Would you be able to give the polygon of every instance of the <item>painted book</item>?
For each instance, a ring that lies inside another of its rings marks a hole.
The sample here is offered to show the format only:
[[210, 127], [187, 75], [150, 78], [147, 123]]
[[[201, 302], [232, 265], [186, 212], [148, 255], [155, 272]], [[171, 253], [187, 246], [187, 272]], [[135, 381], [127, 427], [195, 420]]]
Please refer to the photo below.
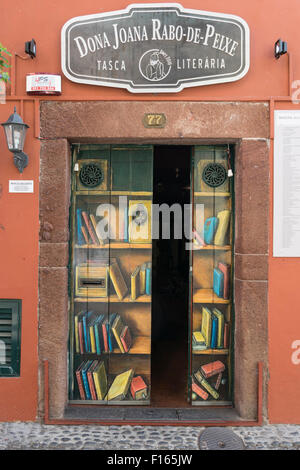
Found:
[[127, 394], [134, 374], [134, 370], [130, 369], [116, 376], [108, 392], [107, 398], [109, 401], [112, 400], [124, 400]]
[[109, 266], [109, 274], [115, 290], [120, 301], [124, 298], [128, 291], [128, 289], [122, 274], [118, 265], [117, 260], [112, 260], [112, 261]]
[[84, 245], [85, 243], [85, 239], [82, 232], [82, 220], [81, 209], [76, 209], [77, 228], [77, 240], [79, 245]]
[[82, 216], [85, 223], [86, 228], [88, 232], [93, 244], [96, 245], [100, 245], [98, 238], [94, 232], [91, 221], [90, 221], [88, 213], [86, 211], [82, 211]]
[[93, 377], [97, 396], [98, 401], [99, 400], [104, 400], [105, 397], [107, 393], [107, 376], [104, 361], [100, 361], [96, 367], [93, 371]]
[[103, 339], [102, 330], [102, 324], [104, 320], [104, 316], [103, 314], [98, 317], [94, 324], [94, 331], [96, 347], [96, 352], [99, 356], [101, 353], [104, 349]]
[[218, 264], [218, 269], [223, 273], [224, 277], [223, 297], [224, 299], [228, 300], [230, 295], [230, 265], [226, 263], [220, 262]]
[[146, 291], [146, 263], [143, 263], [140, 268], [139, 277], [139, 289], [140, 295], [144, 295]]
[[87, 371], [87, 377], [90, 391], [92, 399], [95, 400], [97, 400], [96, 392], [93, 377], [93, 371], [97, 365], [98, 363], [98, 361], [96, 360], [94, 361], [93, 361], [91, 365]]
[[124, 242], [128, 242], [129, 241], [128, 232], [128, 209], [126, 206], [124, 209]]
[[82, 379], [86, 397], [87, 401], [91, 399], [91, 393], [89, 387], [87, 376], [87, 371], [91, 365], [93, 361], [91, 360], [90, 360], [86, 362], [81, 371]]
[[208, 400], [207, 399], [209, 396], [209, 394], [198, 385], [192, 377], [192, 391], [198, 396], [204, 400]]
[[204, 246], [206, 245], [205, 241], [200, 235], [195, 228], [194, 230], [193, 228], [193, 234], [195, 241], [196, 239], [196, 244], [199, 246]]
[[102, 334], [103, 338], [104, 352], [109, 352], [108, 338], [108, 334], [107, 333], [108, 329], [107, 325], [108, 321], [107, 319], [103, 321], [102, 326]]
[[112, 325], [112, 331], [113, 333], [119, 348], [123, 354], [124, 352], [125, 354], [125, 350], [120, 337], [125, 325], [124, 324], [120, 316], [121, 315], [116, 315], [116, 317]]
[[139, 276], [140, 268], [141, 267], [137, 266], [131, 275], [131, 300], [136, 300], [139, 294]]
[[221, 373], [225, 370], [225, 365], [219, 360], [217, 360], [201, 366], [201, 373], [205, 379], [212, 377]]
[[213, 290], [216, 295], [221, 298], [223, 298], [224, 288], [224, 275], [218, 268], [214, 268], [213, 273]]
[[206, 344], [205, 339], [203, 335], [200, 331], [195, 331], [193, 332], [192, 343], [192, 348], [194, 351], [207, 349], [206, 348]]
[[151, 262], [147, 262], [149, 263], [146, 263], [146, 282], [145, 291], [147, 295], [151, 295], [151, 290], [152, 272], [152, 266]]
[[218, 319], [214, 316], [216, 315], [212, 315], [212, 323], [211, 338], [211, 342], [210, 346], [212, 349], [216, 349], [217, 345], [217, 336], [218, 330], [217, 332], [218, 326]]
[[84, 240], [87, 245], [89, 244], [89, 239], [87, 231], [85, 227], [81, 226], [81, 230], [83, 237]]
[[214, 238], [218, 225], [219, 221], [217, 217], [211, 217], [207, 219], [206, 218], [204, 225], [204, 242], [209, 245], [213, 243]]
[[200, 385], [214, 398], [217, 399], [219, 398], [219, 394], [209, 383], [202, 375], [200, 370], [198, 370], [194, 375], [194, 376], [199, 384]]
[[224, 349], [228, 349], [229, 345], [229, 323], [225, 323], [224, 326], [224, 346], [223, 344]]
[[202, 317], [201, 328], [201, 332], [205, 340], [206, 347], [209, 348], [211, 343], [211, 339], [212, 319], [212, 312], [206, 307], [202, 307]]
[[144, 400], [147, 398], [148, 392], [148, 388], [145, 382], [141, 376], [133, 377], [130, 388], [132, 398], [135, 400]]
[[100, 245], [104, 245], [104, 243], [102, 239], [99, 235], [99, 231], [97, 231], [97, 223], [94, 215], [92, 214], [90, 214], [90, 218], [91, 222], [95, 237], [98, 241]]
[[86, 398], [83, 383], [81, 372], [85, 364], [85, 360], [84, 362], [82, 362], [76, 370], [75, 373], [76, 378], [79, 391], [80, 398], [81, 400], [85, 400]]
[[132, 339], [130, 331], [128, 326], [126, 325], [123, 330], [120, 336], [120, 339], [124, 349], [125, 353], [127, 353], [130, 349], [132, 345]]
[[219, 221], [217, 229], [215, 235], [214, 240], [214, 244], [218, 246], [223, 246], [225, 245], [226, 237], [228, 230], [230, 222], [231, 211], [229, 210], [223, 210], [218, 213], [217, 217]]
[[81, 337], [82, 331], [82, 317], [84, 313], [85, 312], [80, 312], [74, 316], [74, 333], [75, 345], [75, 349], [76, 353], [82, 353], [83, 351], [82, 339], [84, 339]]
[[110, 314], [107, 322], [106, 323], [107, 334], [108, 348], [108, 349], [111, 353], [116, 345], [117, 347], [117, 343], [116, 341], [113, 333], [112, 326], [116, 318], [117, 314], [115, 313], [111, 314]]
[[225, 323], [224, 319], [224, 315], [219, 309], [215, 308], [213, 310], [213, 314], [217, 319], [218, 324], [217, 331], [217, 343], [216, 348], [221, 349], [224, 347], [224, 323]]
[[91, 346], [89, 332], [89, 322], [93, 319], [95, 314], [91, 311], [83, 315], [82, 320], [83, 327], [84, 343], [85, 352], [91, 352]]

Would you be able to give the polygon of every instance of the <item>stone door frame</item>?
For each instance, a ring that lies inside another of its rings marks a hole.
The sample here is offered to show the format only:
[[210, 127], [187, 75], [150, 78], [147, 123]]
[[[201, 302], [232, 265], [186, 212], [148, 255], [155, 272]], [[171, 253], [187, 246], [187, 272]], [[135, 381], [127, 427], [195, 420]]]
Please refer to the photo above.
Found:
[[[39, 361], [40, 366], [39, 401], [39, 418], [44, 414], [42, 362], [49, 360], [49, 409], [51, 418], [63, 418], [68, 399], [68, 317], [69, 307], [68, 284], [69, 242], [69, 222], [71, 163], [71, 143], [111, 143], [198, 145], [224, 143], [235, 143], [235, 260], [234, 279], [235, 301], [235, 340], [234, 387], [235, 407], [242, 419], [256, 419], [257, 409], [257, 363], [263, 360], [265, 371], [263, 385], [263, 417], [267, 417], [268, 319], [268, 266], [269, 232], [269, 105], [265, 102], [192, 102], [170, 101], [50, 101], [40, 102], [41, 144], [40, 167], [39, 322]], [[166, 126], [160, 129], [145, 128], [142, 121], [145, 113], [164, 113], [167, 119]]]

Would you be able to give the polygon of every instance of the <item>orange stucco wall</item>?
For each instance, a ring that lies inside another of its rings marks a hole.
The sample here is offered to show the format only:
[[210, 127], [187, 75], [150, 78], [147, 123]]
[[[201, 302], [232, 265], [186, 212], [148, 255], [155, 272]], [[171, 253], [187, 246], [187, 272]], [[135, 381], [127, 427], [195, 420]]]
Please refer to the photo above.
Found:
[[[52, 0], [43, 2], [16, 0], [1, 9], [1, 27], [0, 40], [12, 54], [11, 85], [7, 87], [6, 103], [0, 105], [0, 121], [4, 122], [12, 112], [15, 105], [26, 123], [30, 125], [25, 146], [30, 159], [29, 165], [21, 176], [12, 163], [12, 156], [6, 147], [4, 133], [0, 130], [0, 235], [1, 239], [0, 298], [19, 298], [23, 300], [22, 319], [22, 354], [20, 378], [0, 378], [0, 420], [35, 420], [37, 413], [38, 365], [38, 259], [39, 161], [39, 130], [38, 99], [26, 96], [25, 79], [27, 73], [36, 72], [61, 73], [60, 60], [60, 29], [71, 17], [122, 9], [131, 3], [125, 0], [86, 0], [82, 2]], [[187, 8], [239, 15], [249, 24], [251, 37], [251, 59], [249, 73], [239, 82], [185, 89], [178, 94], [134, 95], [124, 90], [75, 84], [62, 77], [62, 99], [135, 100], [178, 100], [183, 101], [232, 100], [272, 100], [270, 109], [285, 108], [300, 109], [300, 105], [292, 104], [288, 96], [292, 79], [300, 79], [299, 40], [300, 6], [298, 0], [283, 2], [276, 0], [255, 0], [251, 2], [232, 0], [225, 2], [221, 0], [182, 0], [181, 4]], [[300, 366], [292, 362], [292, 343], [300, 337], [300, 317], [298, 313], [300, 302], [300, 291], [298, 287], [300, 275], [300, 261], [296, 259], [273, 259], [272, 254], [272, 234], [270, 233], [269, 280], [269, 421], [274, 422], [300, 423]], [[34, 181], [34, 194], [8, 194], [8, 182], [12, 179], [26, 179]], [[280, 37], [287, 41], [290, 55], [290, 69], [287, 55], [276, 61], [273, 56], [273, 44]], [[24, 55], [24, 42], [33, 38], [37, 41], [37, 59], [24, 60], [14, 54]], [[272, 175], [272, 140], [270, 150], [270, 170]], [[272, 204], [270, 210], [270, 221], [272, 224]]]

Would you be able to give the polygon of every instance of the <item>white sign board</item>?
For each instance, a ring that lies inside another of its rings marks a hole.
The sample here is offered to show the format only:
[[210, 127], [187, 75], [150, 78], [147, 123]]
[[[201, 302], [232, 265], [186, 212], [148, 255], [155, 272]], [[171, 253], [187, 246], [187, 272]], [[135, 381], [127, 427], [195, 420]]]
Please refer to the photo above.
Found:
[[274, 181], [273, 192], [274, 196], [273, 223], [273, 257], [300, 257], [300, 110], [276, 110], [274, 118], [275, 133], [274, 136]]
[[9, 193], [33, 193], [33, 180], [9, 180]]

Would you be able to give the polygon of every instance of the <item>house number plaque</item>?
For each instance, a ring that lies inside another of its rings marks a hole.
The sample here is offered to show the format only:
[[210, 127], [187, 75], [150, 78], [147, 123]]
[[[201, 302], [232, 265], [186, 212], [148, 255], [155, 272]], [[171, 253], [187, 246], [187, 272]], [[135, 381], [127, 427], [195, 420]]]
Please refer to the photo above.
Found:
[[161, 128], [165, 127], [166, 122], [166, 118], [164, 114], [158, 113], [160, 114], [152, 114], [148, 113], [144, 115], [143, 119], [143, 123], [146, 128]]

